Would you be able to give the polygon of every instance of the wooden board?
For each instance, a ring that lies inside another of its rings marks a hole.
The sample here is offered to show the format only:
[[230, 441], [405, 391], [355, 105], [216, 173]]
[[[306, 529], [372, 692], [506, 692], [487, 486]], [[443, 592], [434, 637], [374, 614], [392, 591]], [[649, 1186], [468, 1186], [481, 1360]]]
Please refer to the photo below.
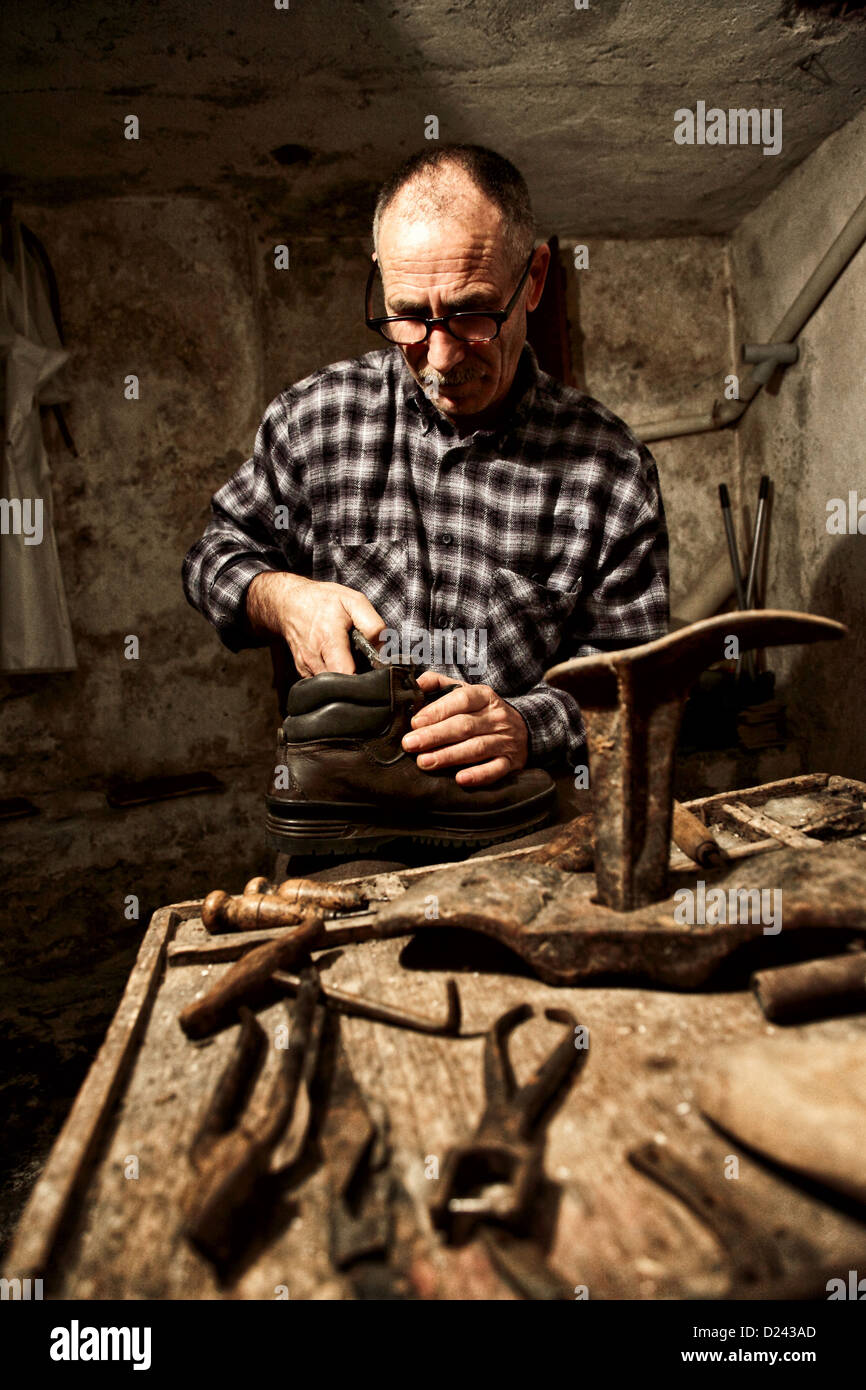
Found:
[[[570, 1284], [587, 1286], [590, 1298], [716, 1296], [725, 1285], [725, 1261], [712, 1237], [682, 1205], [629, 1166], [626, 1150], [660, 1134], [724, 1188], [725, 1165], [732, 1154], [739, 1161], [736, 1198], [776, 1234], [783, 1254], [805, 1236], [822, 1265], [862, 1257], [866, 1229], [854, 1213], [789, 1182], [710, 1127], [696, 1108], [696, 1087], [706, 1056], [782, 1030], [768, 1026], [751, 994], [678, 994], [636, 989], [554, 989], [504, 968], [464, 969], [484, 942], [429, 937], [358, 944], [330, 954], [329, 982], [424, 1013], [439, 1014], [448, 970], [457, 971], [466, 1029], [484, 1028], [513, 1003], [566, 1007], [590, 1030], [589, 1060], [549, 1128], [545, 1168], [560, 1190], [549, 1261]], [[180, 1200], [192, 1177], [187, 1155], [201, 1113], [235, 1040], [235, 1028], [204, 1044], [190, 1044], [176, 1025], [180, 1009], [228, 968], [225, 964], [165, 966], [167, 945], [202, 939], [196, 904], [177, 904], [154, 915], [120, 1007], [22, 1218], [5, 1271], [8, 1277], [43, 1276], [46, 1297], [192, 1299], [346, 1298], [354, 1296], [350, 1279], [333, 1274], [327, 1255], [328, 1195], [324, 1170], [313, 1165], [295, 1188], [283, 1194], [268, 1227], [252, 1232], [249, 1259], [225, 1285], [181, 1233]], [[443, 1247], [427, 1216], [436, 1181], [428, 1176], [452, 1143], [468, 1136], [482, 1111], [481, 1040], [431, 1038], [356, 1019], [343, 1020], [343, 1038], [356, 1080], [369, 1101], [388, 1107], [393, 1165], [405, 1190], [412, 1251], [409, 1277], [416, 1297], [501, 1300], [515, 1297], [476, 1244], [457, 1251]], [[542, 1060], [560, 1032], [538, 1017], [515, 1034], [513, 1054], [519, 1079]], [[828, 1038], [866, 1039], [866, 1017], [828, 1021], [800, 1031]], [[259, 1015], [268, 1031], [285, 1019], [282, 1004]], [[267, 1085], [277, 1054], [271, 1048], [261, 1085]]]

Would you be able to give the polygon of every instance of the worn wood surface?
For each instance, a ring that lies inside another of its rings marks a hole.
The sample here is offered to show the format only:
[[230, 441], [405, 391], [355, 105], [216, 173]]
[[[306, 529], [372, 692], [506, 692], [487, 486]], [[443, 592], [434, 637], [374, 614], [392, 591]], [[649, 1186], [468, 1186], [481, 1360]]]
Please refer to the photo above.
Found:
[[52, 1259], [60, 1227], [82, 1177], [86, 1177], [128, 1071], [134, 1062], [150, 1006], [162, 981], [166, 948], [188, 905], [179, 904], [155, 913], [147, 930], [120, 1005], [104, 1041], [32, 1195], [16, 1237], [12, 1252], [15, 1267], [41, 1273]]
[[[712, 1128], [697, 1110], [696, 1089], [707, 1059], [722, 1055], [735, 1044], [780, 1032], [766, 1024], [752, 994], [678, 994], [636, 989], [555, 989], [514, 973], [486, 945], [433, 937], [369, 942], [331, 953], [327, 978], [335, 985], [430, 1013], [438, 1012], [448, 972], [458, 970], [466, 1030], [483, 1027], [516, 1002], [563, 1005], [589, 1030], [590, 1058], [549, 1129], [545, 1170], [561, 1191], [550, 1247], [550, 1262], [572, 1285], [586, 1285], [591, 1298], [712, 1296], [725, 1286], [725, 1263], [714, 1240], [689, 1212], [627, 1163], [626, 1150], [661, 1134], [717, 1183], [720, 1201], [733, 1184], [740, 1200], [775, 1233], [782, 1251], [794, 1236], [811, 1241], [822, 1264], [863, 1251], [866, 1229], [854, 1215], [786, 1181]], [[229, 966], [176, 966], [162, 973], [141, 1044], [98, 1144], [86, 1136], [96, 1093], [88, 1080], [22, 1222], [6, 1272], [24, 1274], [37, 1255], [49, 1296], [81, 1298], [275, 1298], [285, 1289], [293, 1299], [353, 1297], [351, 1279], [333, 1274], [327, 1255], [328, 1177], [313, 1165], [252, 1233], [248, 1256], [223, 1283], [181, 1234], [182, 1202], [193, 1176], [188, 1153], [210, 1094], [235, 1042], [236, 1027], [201, 1045], [188, 1042], [177, 1023], [177, 1013]], [[343, 1036], [352, 1070], [368, 1102], [388, 1110], [393, 1163], [407, 1195], [400, 1224], [411, 1256], [407, 1265], [410, 1288], [418, 1298], [499, 1299], [516, 1297], [477, 1244], [455, 1251], [441, 1247], [426, 1215], [436, 1182], [427, 1175], [452, 1143], [468, 1136], [482, 1111], [481, 1041], [424, 1037], [357, 1019], [343, 1020]], [[96, 1066], [100, 1112], [110, 1109], [113, 1093], [101, 1073], [111, 1069], [110, 1046], [122, 1049], [157, 946], [152, 936], [123, 1003]], [[535, 1018], [516, 1033], [513, 1052], [519, 1079], [544, 1057], [558, 1029]], [[866, 1017], [810, 1025], [809, 1035], [866, 1042]], [[71, 1208], [73, 1220], [61, 1241], [55, 1239], [58, 1183], [68, 1187], [75, 1170], [84, 1176]], [[180, 943], [201, 937], [201, 924], [178, 915], [171, 928]], [[286, 1017], [279, 1004], [259, 1015], [269, 1033]], [[259, 1084], [266, 1095], [279, 1054], [272, 1047]], [[723, 1175], [730, 1154], [740, 1159], [735, 1184]]]
[[863, 1146], [866, 1141], [866, 1049], [863, 1036], [850, 1040], [815, 1036], [815, 1032], [795, 1029], [787, 1034], [737, 1046], [711, 1064], [700, 1079], [698, 1096], [703, 1111], [727, 1131], [760, 1152], [808, 1176], [827, 1182], [866, 1206], [866, 1174], [863, 1163]]
[[[573, 1286], [586, 1286], [591, 1298], [713, 1297], [725, 1288], [728, 1266], [715, 1240], [684, 1206], [627, 1163], [626, 1152], [653, 1139], [667, 1142], [701, 1170], [722, 1203], [729, 1192], [770, 1232], [791, 1275], [802, 1273], [802, 1241], [809, 1242], [816, 1267], [859, 1267], [866, 1257], [864, 1210], [790, 1179], [711, 1126], [698, 1109], [699, 1082], [738, 1045], [779, 1037], [866, 1045], [866, 1014], [789, 1029], [768, 1026], [752, 993], [678, 993], [636, 988], [554, 988], [521, 973], [515, 958], [482, 937], [428, 930], [415, 937], [361, 942], [318, 955], [331, 985], [438, 1016], [448, 974], [458, 973], [466, 1032], [488, 1027], [501, 1012], [519, 1002], [567, 1007], [589, 1031], [590, 1058], [550, 1126], [545, 1164], [551, 1187], [546, 1229], [550, 1265]], [[200, 921], [200, 902], [164, 908], [151, 922], [118, 1012], [24, 1214], [5, 1269], [7, 1277], [41, 1275], [49, 1298], [353, 1298], [360, 1288], [352, 1276], [335, 1275], [328, 1258], [329, 1179], [314, 1150], [252, 1227], [245, 1257], [220, 1278], [182, 1234], [183, 1205], [196, 1178], [188, 1155], [209, 1098], [235, 1043], [236, 1025], [198, 1045], [185, 1039], [176, 1016], [226, 972], [238, 946], [235, 933], [213, 939]], [[506, 1300], [516, 1296], [479, 1244], [448, 1250], [433, 1232], [428, 1213], [447, 1146], [470, 1135], [482, 1112], [481, 1040], [423, 1036], [350, 1017], [341, 1024], [348, 1063], [371, 1111], [388, 1116], [393, 1165], [402, 1195], [396, 1209], [403, 1297]], [[798, 832], [863, 833], [864, 786], [846, 779], [818, 774], [736, 792], [737, 802]], [[732, 854], [756, 849], [761, 830], [725, 813], [730, 791], [689, 804]], [[538, 1017], [517, 1031], [513, 1051], [519, 1080], [544, 1058], [558, 1030]], [[393, 901], [442, 865], [379, 875], [373, 896]], [[308, 1115], [301, 1112], [273, 1156], [277, 1171], [293, 1157]], [[272, 1047], [252, 1100], [253, 1114], [270, 1091], [280, 1054]], [[259, 1015], [269, 1036], [286, 1018], [281, 1003]], [[685, 870], [689, 862], [675, 850], [671, 870]]]

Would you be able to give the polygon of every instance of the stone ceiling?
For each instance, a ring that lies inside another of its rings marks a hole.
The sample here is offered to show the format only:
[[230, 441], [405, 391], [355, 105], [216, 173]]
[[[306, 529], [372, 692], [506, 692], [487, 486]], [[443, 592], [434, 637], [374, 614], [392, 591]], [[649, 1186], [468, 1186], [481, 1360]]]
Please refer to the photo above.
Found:
[[[815, 0], [592, 0], [580, 11], [572, 0], [292, 0], [281, 10], [270, 0], [146, 0], [120, 5], [102, 0], [6, 0], [0, 35], [4, 190], [29, 201], [52, 202], [99, 196], [206, 193], [263, 211], [283, 234], [366, 234], [376, 184], [401, 157], [425, 144], [425, 119], [437, 116], [440, 137], [489, 143], [514, 159], [529, 178], [542, 229], [566, 236], [647, 236], [727, 232], [827, 136], [866, 105], [866, 3], [819, 3]], [[674, 112], [706, 107], [783, 109], [782, 152], [766, 156], [759, 145], [676, 144]], [[140, 139], [124, 139], [124, 117], [139, 118]]]

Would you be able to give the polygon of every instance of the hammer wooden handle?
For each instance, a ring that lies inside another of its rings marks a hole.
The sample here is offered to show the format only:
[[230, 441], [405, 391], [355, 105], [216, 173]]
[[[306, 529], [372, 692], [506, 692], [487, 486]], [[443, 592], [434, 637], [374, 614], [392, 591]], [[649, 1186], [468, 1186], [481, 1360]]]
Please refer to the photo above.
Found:
[[240, 1006], [247, 1005], [253, 1009], [264, 1002], [274, 989], [271, 978], [274, 971], [288, 969], [296, 960], [319, 944], [324, 933], [321, 917], [309, 915], [302, 918], [292, 935], [264, 943], [242, 956], [205, 996], [186, 1007], [179, 1016], [180, 1026], [189, 1039], [201, 1039], [238, 1021]]
[[[592, 869], [594, 860], [593, 845], [593, 813], [585, 813], [567, 824], [556, 837], [546, 844], [528, 851], [525, 857], [535, 862], [548, 863], [566, 872], [580, 872]], [[717, 843], [709, 830], [698, 817], [674, 800], [673, 807], [672, 837], [679, 848], [703, 868], [719, 867], [726, 858], [725, 852]]]

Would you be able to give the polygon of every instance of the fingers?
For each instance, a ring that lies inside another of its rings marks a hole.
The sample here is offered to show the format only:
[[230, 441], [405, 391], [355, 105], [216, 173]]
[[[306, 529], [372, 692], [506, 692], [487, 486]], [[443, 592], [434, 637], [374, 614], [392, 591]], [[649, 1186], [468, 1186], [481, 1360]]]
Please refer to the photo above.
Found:
[[[463, 751], [473, 739], [476, 752], [480, 736], [503, 734], [502, 724], [495, 718], [490, 701], [497, 698], [488, 687], [465, 685], [437, 700], [413, 718], [411, 731], [403, 738], [402, 745], [406, 751], [419, 753], [419, 767], [430, 767], [438, 764], [424, 761], [424, 756], [432, 751], [455, 747]], [[447, 759], [448, 763], [469, 761], [468, 757], [455, 755]]]
[[489, 724], [480, 717], [464, 713], [454, 716], [422, 730], [414, 730], [404, 737], [402, 746], [408, 751], [416, 753], [420, 756], [453, 745], [462, 745], [483, 735], [502, 732], [501, 728]]
[[420, 674], [417, 678], [417, 682], [421, 689], [425, 691], [441, 688], [445, 686], [457, 684], [456, 681], [438, 672], [428, 670]]
[[[456, 779], [461, 786], [477, 786], [490, 784], [526, 765], [528, 742], [525, 722], [520, 714], [505, 702], [488, 686], [468, 684], [443, 696], [413, 718], [411, 731], [404, 736], [402, 747], [417, 756], [417, 765], [423, 771], [459, 767]], [[428, 673], [436, 678], [427, 685], [435, 688], [445, 679], [434, 673]]]
[[322, 663], [317, 667], [318, 671], [326, 671], [344, 674], [353, 674], [355, 670], [355, 664], [351, 649], [349, 638], [349, 628], [330, 632], [324, 641], [322, 647], [321, 656], [317, 659]]
[[507, 757], [498, 757], [485, 763], [462, 769], [457, 772], [455, 779], [460, 786], [468, 787], [488, 785], [500, 780], [511, 771], [511, 765]]
[[357, 627], [374, 645], [385, 625], [383, 619], [361, 593], [343, 586], [311, 582], [303, 594], [303, 604], [297, 602], [286, 634], [299, 674], [304, 677], [327, 671], [342, 674], [353, 674], [357, 668], [349, 637], [352, 628]]
[[[468, 713], [477, 714], [489, 708], [494, 693], [487, 686], [464, 684], [420, 711], [411, 721], [413, 730], [441, 723], [453, 717]], [[445, 677], [439, 677], [437, 673], [425, 673], [425, 675], [437, 674], [436, 684], [432, 688], [439, 688], [443, 685], [454, 684]], [[425, 676], [419, 678], [419, 686]], [[424, 685], [424, 690], [432, 687]]]
[[514, 750], [512, 741], [508, 735], [500, 733], [482, 733], [458, 742], [450, 742], [446, 745], [420, 753], [417, 758], [417, 765], [421, 770], [430, 771], [467, 764], [477, 764], [498, 756], [505, 757], [510, 762], [509, 754]]

